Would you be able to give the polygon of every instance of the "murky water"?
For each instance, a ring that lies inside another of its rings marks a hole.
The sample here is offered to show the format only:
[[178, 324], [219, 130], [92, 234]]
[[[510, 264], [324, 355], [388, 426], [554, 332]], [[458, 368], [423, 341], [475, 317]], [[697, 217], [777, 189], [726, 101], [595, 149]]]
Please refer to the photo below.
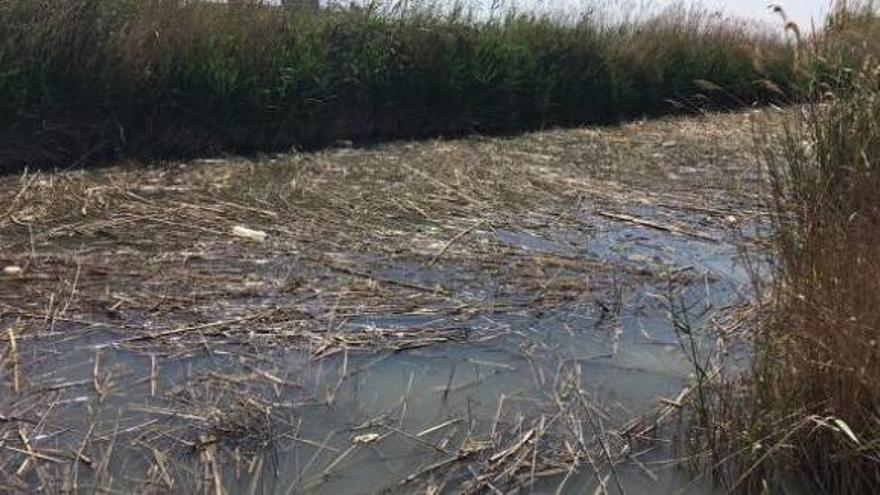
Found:
[[[484, 231], [477, 238], [521, 251], [546, 253], [613, 266], [612, 284], [597, 284], [595, 292], [543, 308], [538, 302], [543, 292], [510, 296], [496, 310], [466, 317], [436, 312], [384, 315], [373, 310], [340, 322], [349, 333], [437, 328], [460, 332], [459, 343], [425, 343], [395, 352], [342, 351], [317, 359], [315, 353], [233, 335], [210, 335], [194, 345], [192, 339], [172, 350], [126, 337], [125, 332], [72, 325], [53, 336], [21, 341], [21, 358], [34, 398], [18, 401], [15, 409], [2, 412], [7, 418], [25, 414], [26, 407], [50, 395], [53, 405], [42, 434], [29, 439], [34, 449], [60, 458], [81, 457], [81, 467], [67, 471], [56, 490], [108, 486], [118, 491], [205, 491], [235, 493], [359, 493], [436, 491], [456, 492], [469, 485], [474, 492], [489, 492], [506, 478], [488, 477], [459, 457], [510, 441], [537, 424], [563, 422], [558, 403], [571, 382], [589, 398], [596, 417], [576, 420], [593, 430], [625, 428], [634, 419], [659, 407], [661, 398], [673, 399], [689, 381], [692, 368], [669, 318], [671, 303], [685, 308], [696, 328], [710, 316], [739, 301], [748, 290], [749, 275], [740, 262], [729, 231], [705, 226], [702, 239], [592, 215], [582, 217], [583, 231], [555, 231], [552, 227]], [[629, 493], [712, 492], [706, 481], [694, 482], [668, 462], [672, 451], [660, 445], [644, 449], [603, 477], [583, 462], [577, 466], [555, 465], [548, 453], [545, 468], [522, 475], [534, 478], [533, 493], [586, 493], [606, 484], [612, 492], [622, 487]], [[457, 298], [485, 301], [500, 297], [497, 277], [469, 266], [406, 264], [387, 265], [375, 260], [381, 276], [430, 287], [436, 283], [457, 288]], [[573, 449], [571, 437], [546, 435], [541, 443], [561, 449]], [[546, 284], [584, 282], [561, 267]], [[628, 214], [662, 219], [663, 211], [633, 208]], [[266, 277], [284, 273], [285, 267], [266, 267]], [[42, 483], [38, 470], [27, 477], [35, 488]], [[684, 219], [699, 228], [699, 219], [692, 215]]]

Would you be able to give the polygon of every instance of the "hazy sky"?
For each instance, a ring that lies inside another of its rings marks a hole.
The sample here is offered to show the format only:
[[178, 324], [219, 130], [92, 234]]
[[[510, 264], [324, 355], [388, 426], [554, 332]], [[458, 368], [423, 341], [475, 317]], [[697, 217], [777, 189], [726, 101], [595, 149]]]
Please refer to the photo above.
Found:
[[[704, 5], [713, 8], [718, 7], [729, 13], [776, 22], [779, 18], [778, 14], [773, 14], [767, 6], [777, 4], [783, 7], [791, 19], [809, 29], [811, 19], [815, 19], [817, 24], [821, 24], [821, 20], [829, 10], [830, 0], [703, 0]], [[674, 2], [667, 0], [659, 0], [650, 3], [669, 4]]]
[[821, 26], [822, 20], [829, 10], [832, 0], [700, 0], [696, 2], [687, 0], [529, 0], [519, 0], [515, 2], [520, 6], [532, 5], [544, 10], [582, 11], [586, 6], [599, 5], [612, 11], [619, 9], [633, 8], [637, 11], [641, 11], [658, 9], [675, 4], [688, 4], [699, 3], [710, 9], [717, 9], [729, 14], [781, 25], [782, 21], [779, 15], [773, 13], [769, 7], [775, 4], [782, 6], [787, 13], [789, 19], [796, 22], [806, 30], [810, 28], [812, 19]]
[[[809, 31], [813, 21], [820, 28], [833, 0], [383, 0], [390, 3], [401, 1], [411, 5], [416, 5], [421, 3], [447, 5], [457, 1], [482, 10], [494, 3], [503, 6], [516, 5], [519, 10], [536, 10], [544, 12], [555, 12], [573, 14], [597, 7], [606, 14], [624, 14], [636, 12], [643, 14], [676, 4], [683, 5], [699, 4], [711, 10], [717, 10], [730, 15], [766, 22], [771, 26], [777, 26], [781, 29], [783, 24], [780, 16], [770, 10], [772, 5], [781, 5], [790, 20], [799, 24], [803, 31]], [[320, 0], [324, 2], [333, 2], [345, 5], [353, 1], [369, 3], [371, 0]], [[280, 0], [268, 0], [276, 2]]]

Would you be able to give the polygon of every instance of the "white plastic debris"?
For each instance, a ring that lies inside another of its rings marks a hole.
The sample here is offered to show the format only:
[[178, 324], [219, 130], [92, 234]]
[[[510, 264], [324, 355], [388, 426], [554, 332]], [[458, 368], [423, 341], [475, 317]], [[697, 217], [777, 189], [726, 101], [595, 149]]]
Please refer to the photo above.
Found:
[[833, 422], [837, 427], [840, 430], [845, 434], [856, 444], [860, 444], [859, 439], [849, 425], [841, 419], [837, 418], [833, 418]]
[[14, 276], [16, 275], [20, 275], [23, 271], [22, 267], [12, 265], [11, 266], [7, 266], [3, 268], [3, 273], [6, 275]]
[[251, 240], [257, 242], [263, 242], [267, 239], [268, 235], [267, 233], [262, 231], [251, 229], [247, 227], [241, 226], [235, 226], [232, 230], [232, 234], [237, 237]]
[[374, 442], [380, 438], [380, 435], [375, 433], [366, 434], [357, 436], [352, 439], [352, 443], [358, 445], [365, 445]]

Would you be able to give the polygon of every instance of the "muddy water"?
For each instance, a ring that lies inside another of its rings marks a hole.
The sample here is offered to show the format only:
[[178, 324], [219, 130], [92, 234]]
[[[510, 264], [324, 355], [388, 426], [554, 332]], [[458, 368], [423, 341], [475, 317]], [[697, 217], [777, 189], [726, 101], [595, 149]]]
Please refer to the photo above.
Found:
[[[742, 267], [729, 230], [701, 224], [698, 216], [675, 213], [700, 232], [700, 238], [592, 215], [582, 218], [584, 229], [555, 231], [552, 227], [486, 230], [476, 237], [518, 250], [597, 261], [616, 268], [615, 283], [591, 295], [543, 309], [511, 304], [464, 320], [443, 314], [369, 315], [345, 320], [348, 332], [457, 326], [464, 341], [431, 345], [395, 352], [341, 352], [319, 359], [305, 350], [285, 349], [236, 336], [216, 336], [172, 350], [125, 338], [125, 332], [73, 325], [54, 336], [20, 342], [23, 371], [54, 404], [42, 435], [29, 440], [38, 451], [81, 454], [89, 458], [54, 484], [54, 490], [108, 486], [119, 491], [226, 491], [230, 493], [420, 493], [428, 486], [454, 493], [477, 477], [473, 465], [445, 463], [466, 445], [500, 442], [504, 433], [552, 416], [549, 406], [565, 370], [578, 367], [578, 384], [594, 403], [605, 429], [620, 429], [641, 415], [657, 409], [662, 398], [674, 398], [691, 378], [692, 368], [669, 318], [670, 301], [685, 309], [695, 328], [748, 293], [749, 273]], [[692, 480], [668, 462], [673, 451], [654, 446], [614, 470], [614, 483], [583, 466], [566, 476], [565, 470], [538, 474], [533, 493], [587, 493], [607, 483], [612, 493], [621, 487], [629, 493], [712, 493], [708, 483]], [[463, 266], [403, 264], [385, 267], [382, 276], [425, 285], [459, 286], [461, 298], [488, 299], [498, 292], [493, 276]], [[665, 219], [662, 211], [632, 208], [627, 215]], [[27, 400], [6, 414], [24, 414]], [[29, 478], [35, 487], [42, 483], [38, 472]], [[715, 339], [699, 339], [708, 349]]]

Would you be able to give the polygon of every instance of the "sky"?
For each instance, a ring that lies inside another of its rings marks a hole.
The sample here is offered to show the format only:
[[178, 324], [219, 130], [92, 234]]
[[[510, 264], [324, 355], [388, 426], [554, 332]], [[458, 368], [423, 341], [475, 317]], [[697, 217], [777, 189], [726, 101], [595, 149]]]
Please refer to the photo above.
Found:
[[727, 14], [765, 22], [774, 25], [782, 25], [781, 17], [770, 9], [770, 5], [780, 5], [785, 11], [789, 20], [796, 22], [805, 30], [809, 30], [813, 21], [818, 28], [829, 11], [832, 0], [700, 0], [696, 2], [683, 0], [519, 0], [515, 3], [521, 6], [533, 5], [542, 10], [583, 11], [586, 6], [595, 5], [611, 11], [635, 7], [636, 11], [643, 11], [659, 10], [670, 5], [699, 3], [711, 10], [717, 10]]
[[[771, 27], [778, 26], [781, 30], [783, 23], [780, 16], [771, 10], [771, 5], [780, 5], [785, 11], [789, 20], [797, 23], [805, 32], [810, 30], [814, 22], [817, 28], [821, 26], [833, 0], [458, 0], [465, 4], [485, 7], [493, 3], [504, 5], [516, 4], [522, 11], [535, 9], [543, 12], [580, 13], [597, 6], [604, 13], [647, 12], [656, 11], [675, 4], [683, 4], [688, 5], [698, 3], [713, 11], [717, 10], [726, 14], [767, 23]], [[452, 4], [455, 0], [401, 0], [412, 5], [424, 2], [431, 4]], [[322, 0], [320, 1], [347, 4], [352, 0]], [[354, 3], [368, 2], [371, 0], [354, 0]], [[280, 0], [268, 0], [276, 2]]]
[[[774, 14], [768, 7], [772, 4], [777, 4], [783, 7], [790, 19], [803, 27], [809, 28], [811, 24], [811, 19], [815, 20], [817, 26], [821, 25], [822, 20], [829, 10], [830, 0], [707, 0], [703, 0], [703, 4], [710, 8], [719, 8], [728, 13], [760, 20], [766, 20], [770, 22], [781, 22], [778, 14]], [[671, 0], [657, 0], [650, 3], [663, 4], [675, 3]]]

